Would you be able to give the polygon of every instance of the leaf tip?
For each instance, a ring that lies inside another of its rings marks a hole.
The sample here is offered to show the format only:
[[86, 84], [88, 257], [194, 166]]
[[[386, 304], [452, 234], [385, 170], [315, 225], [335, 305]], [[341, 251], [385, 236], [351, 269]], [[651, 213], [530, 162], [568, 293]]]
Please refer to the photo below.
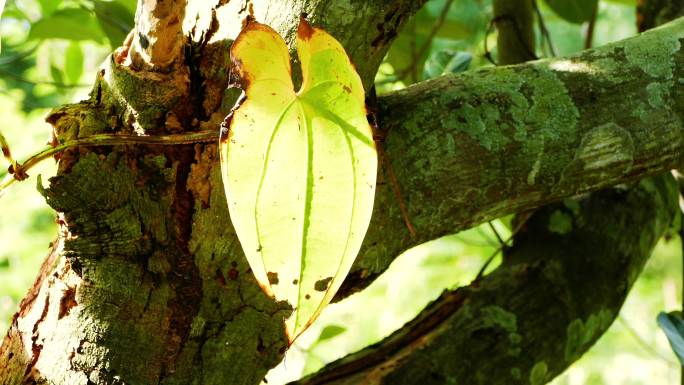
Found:
[[314, 29], [311, 25], [306, 19], [307, 15], [306, 13], [301, 13], [300, 20], [297, 33], [298, 37], [303, 40], [309, 40], [314, 33]]

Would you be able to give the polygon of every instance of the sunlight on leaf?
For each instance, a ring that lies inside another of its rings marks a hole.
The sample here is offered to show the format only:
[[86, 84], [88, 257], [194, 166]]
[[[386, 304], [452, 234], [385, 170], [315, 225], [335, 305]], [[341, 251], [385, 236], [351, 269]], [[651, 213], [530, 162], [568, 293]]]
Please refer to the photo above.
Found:
[[291, 342], [304, 331], [330, 301], [349, 271], [362, 242], [370, 220], [374, 198], [377, 157], [370, 127], [366, 117], [363, 85], [342, 46], [322, 29], [312, 27], [303, 18], [300, 22], [297, 38], [298, 55], [302, 70], [303, 84], [298, 92], [294, 91], [288, 49], [283, 39], [270, 27], [251, 21], [232, 44], [231, 57], [247, 98], [232, 115], [227, 136], [221, 143], [223, 177], [231, 218], [252, 270], [265, 292], [279, 300], [287, 300], [295, 310], [285, 325]]

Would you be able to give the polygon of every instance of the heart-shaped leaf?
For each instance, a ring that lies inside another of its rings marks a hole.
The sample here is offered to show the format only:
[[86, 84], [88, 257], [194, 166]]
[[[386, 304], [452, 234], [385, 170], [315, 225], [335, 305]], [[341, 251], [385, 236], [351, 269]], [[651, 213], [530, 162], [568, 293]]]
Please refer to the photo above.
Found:
[[298, 57], [301, 64], [303, 82], [299, 91], [295, 92], [291, 74], [290, 57], [284, 40], [270, 27], [254, 22], [248, 23], [230, 48], [235, 74], [241, 79], [246, 99], [233, 113], [221, 143], [223, 178], [231, 219], [255, 277], [267, 294], [289, 302], [294, 309], [292, 316], [286, 320], [286, 329], [291, 342], [307, 328], [330, 301], [349, 271], [362, 242], [371, 217], [377, 167], [377, 156], [365, 110], [363, 85], [342, 46], [322, 29], [312, 27], [302, 17], [297, 34]]

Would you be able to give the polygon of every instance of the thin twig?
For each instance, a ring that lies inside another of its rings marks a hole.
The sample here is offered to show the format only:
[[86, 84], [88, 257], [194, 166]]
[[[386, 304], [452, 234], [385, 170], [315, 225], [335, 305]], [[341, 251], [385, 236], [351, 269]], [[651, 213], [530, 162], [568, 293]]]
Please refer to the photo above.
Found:
[[410, 219], [408, 211], [404, 202], [398, 182], [398, 181], [393, 171], [391, 163], [385, 154], [382, 146], [376, 146], [379, 156], [382, 160], [390, 180], [390, 184], [396, 197], [397, 197], [399, 207], [402, 217], [409, 232], [412, 238], [417, 238], [417, 233]]
[[511, 235], [504, 241], [502, 241], [500, 246], [488, 257], [484, 264], [480, 269], [475, 277], [474, 281], [477, 281], [483, 277], [485, 272], [498, 253], [509, 247], [509, 244], [513, 239], [522, 229], [531, 216], [533, 212], [523, 212], [518, 214], [519, 222], [512, 231]]
[[539, 26], [541, 33], [547, 44], [552, 56], [557, 56], [556, 51], [552, 42], [550, 34], [545, 24], [544, 19], [536, 0], [532, 0], [532, 4], [538, 19]]
[[497, 230], [496, 229], [493, 224], [491, 220], [490, 222], [489, 220], [488, 225], [496, 237], [498, 241], [500, 246], [505, 246], [506, 243], [504, 241]]
[[91, 85], [85, 84], [68, 84], [60, 82], [50, 81], [35, 81], [29, 80], [19, 75], [6, 70], [0, 68], [0, 74], [13, 79], [19, 82], [32, 85], [43, 85], [41, 84], [50, 85], [59, 88], [81, 88], [88, 87]]
[[598, 1], [592, 11], [592, 15], [589, 22], [588, 27], [585, 38], [584, 49], [588, 49], [592, 48], [593, 44], [593, 40], [596, 22], [597, 21], [598, 5]]
[[645, 350], [654, 356], [662, 360], [668, 364], [668, 366], [678, 366], [678, 364], [674, 362], [657, 351], [645, 341], [643, 339], [620, 314], [617, 319], [620, 324], [622, 325], [638, 344]]
[[418, 63], [422, 57], [426, 54], [431, 45], [432, 41], [443, 25], [448, 15], [448, 12], [454, 0], [447, 0], [430, 32], [427, 37], [427, 39], [422, 45], [418, 51], [413, 55], [411, 64], [405, 68], [396, 73], [396, 78], [401, 79], [411, 73], [416, 73]]

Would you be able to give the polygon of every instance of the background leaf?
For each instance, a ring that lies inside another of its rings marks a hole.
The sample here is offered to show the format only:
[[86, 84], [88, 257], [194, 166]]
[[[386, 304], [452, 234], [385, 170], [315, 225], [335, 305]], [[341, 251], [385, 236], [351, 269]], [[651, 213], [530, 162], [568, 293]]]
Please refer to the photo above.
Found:
[[436, 52], [426, 61], [423, 72], [423, 79], [431, 79], [445, 74], [462, 72], [468, 69], [472, 60], [472, 55], [468, 52], [445, 49]]
[[684, 366], [684, 320], [682, 320], [680, 312], [666, 313], [662, 312], [658, 315], [657, 320], [658, 324], [665, 333], [671, 345], [672, 349], [683, 366]]
[[318, 342], [320, 342], [328, 340], [333, 338], [343, 333], [347, 330], [346, 328], [338, 325], [327, 325], [321, 332], [317, 341]]
[[49, 16], [41, 19], [32, 24], [28, 39], [62, 39], [79, 41], [90, 40], [97, 42], [104, 42], [104, 35], [98, 23], [97, 19], [93, 13], [81, 8], [64, 8], [56, 11]]
[[65, 55], [64, 71], [69, 82], [69, 84], [74, 84], [78, 83], [83, 72], [83, 63], [84, 57], [83, 52], [81, 46], [78, 42], [71, 42], [66, 50]]
[[119, 2], [113, 1], [94, 0], [93, 2], [95, 15], [100, 26], [104, 32], [112, 48], [120, 46], [123, 42], [128, 34], [134, 28], [134, 15], [127, 6]]
[[590, 20], [594, 11], [598, 4], [598, 0], [546, 0], [547, 4], [561, 17], [570, 22], [579, 24]]
[[40, 4], [42, 16], [45, 17], [50, 15], [57, 9], [60, 4], [60, 1], [50, 0], [38, 0], [39, 5]]

